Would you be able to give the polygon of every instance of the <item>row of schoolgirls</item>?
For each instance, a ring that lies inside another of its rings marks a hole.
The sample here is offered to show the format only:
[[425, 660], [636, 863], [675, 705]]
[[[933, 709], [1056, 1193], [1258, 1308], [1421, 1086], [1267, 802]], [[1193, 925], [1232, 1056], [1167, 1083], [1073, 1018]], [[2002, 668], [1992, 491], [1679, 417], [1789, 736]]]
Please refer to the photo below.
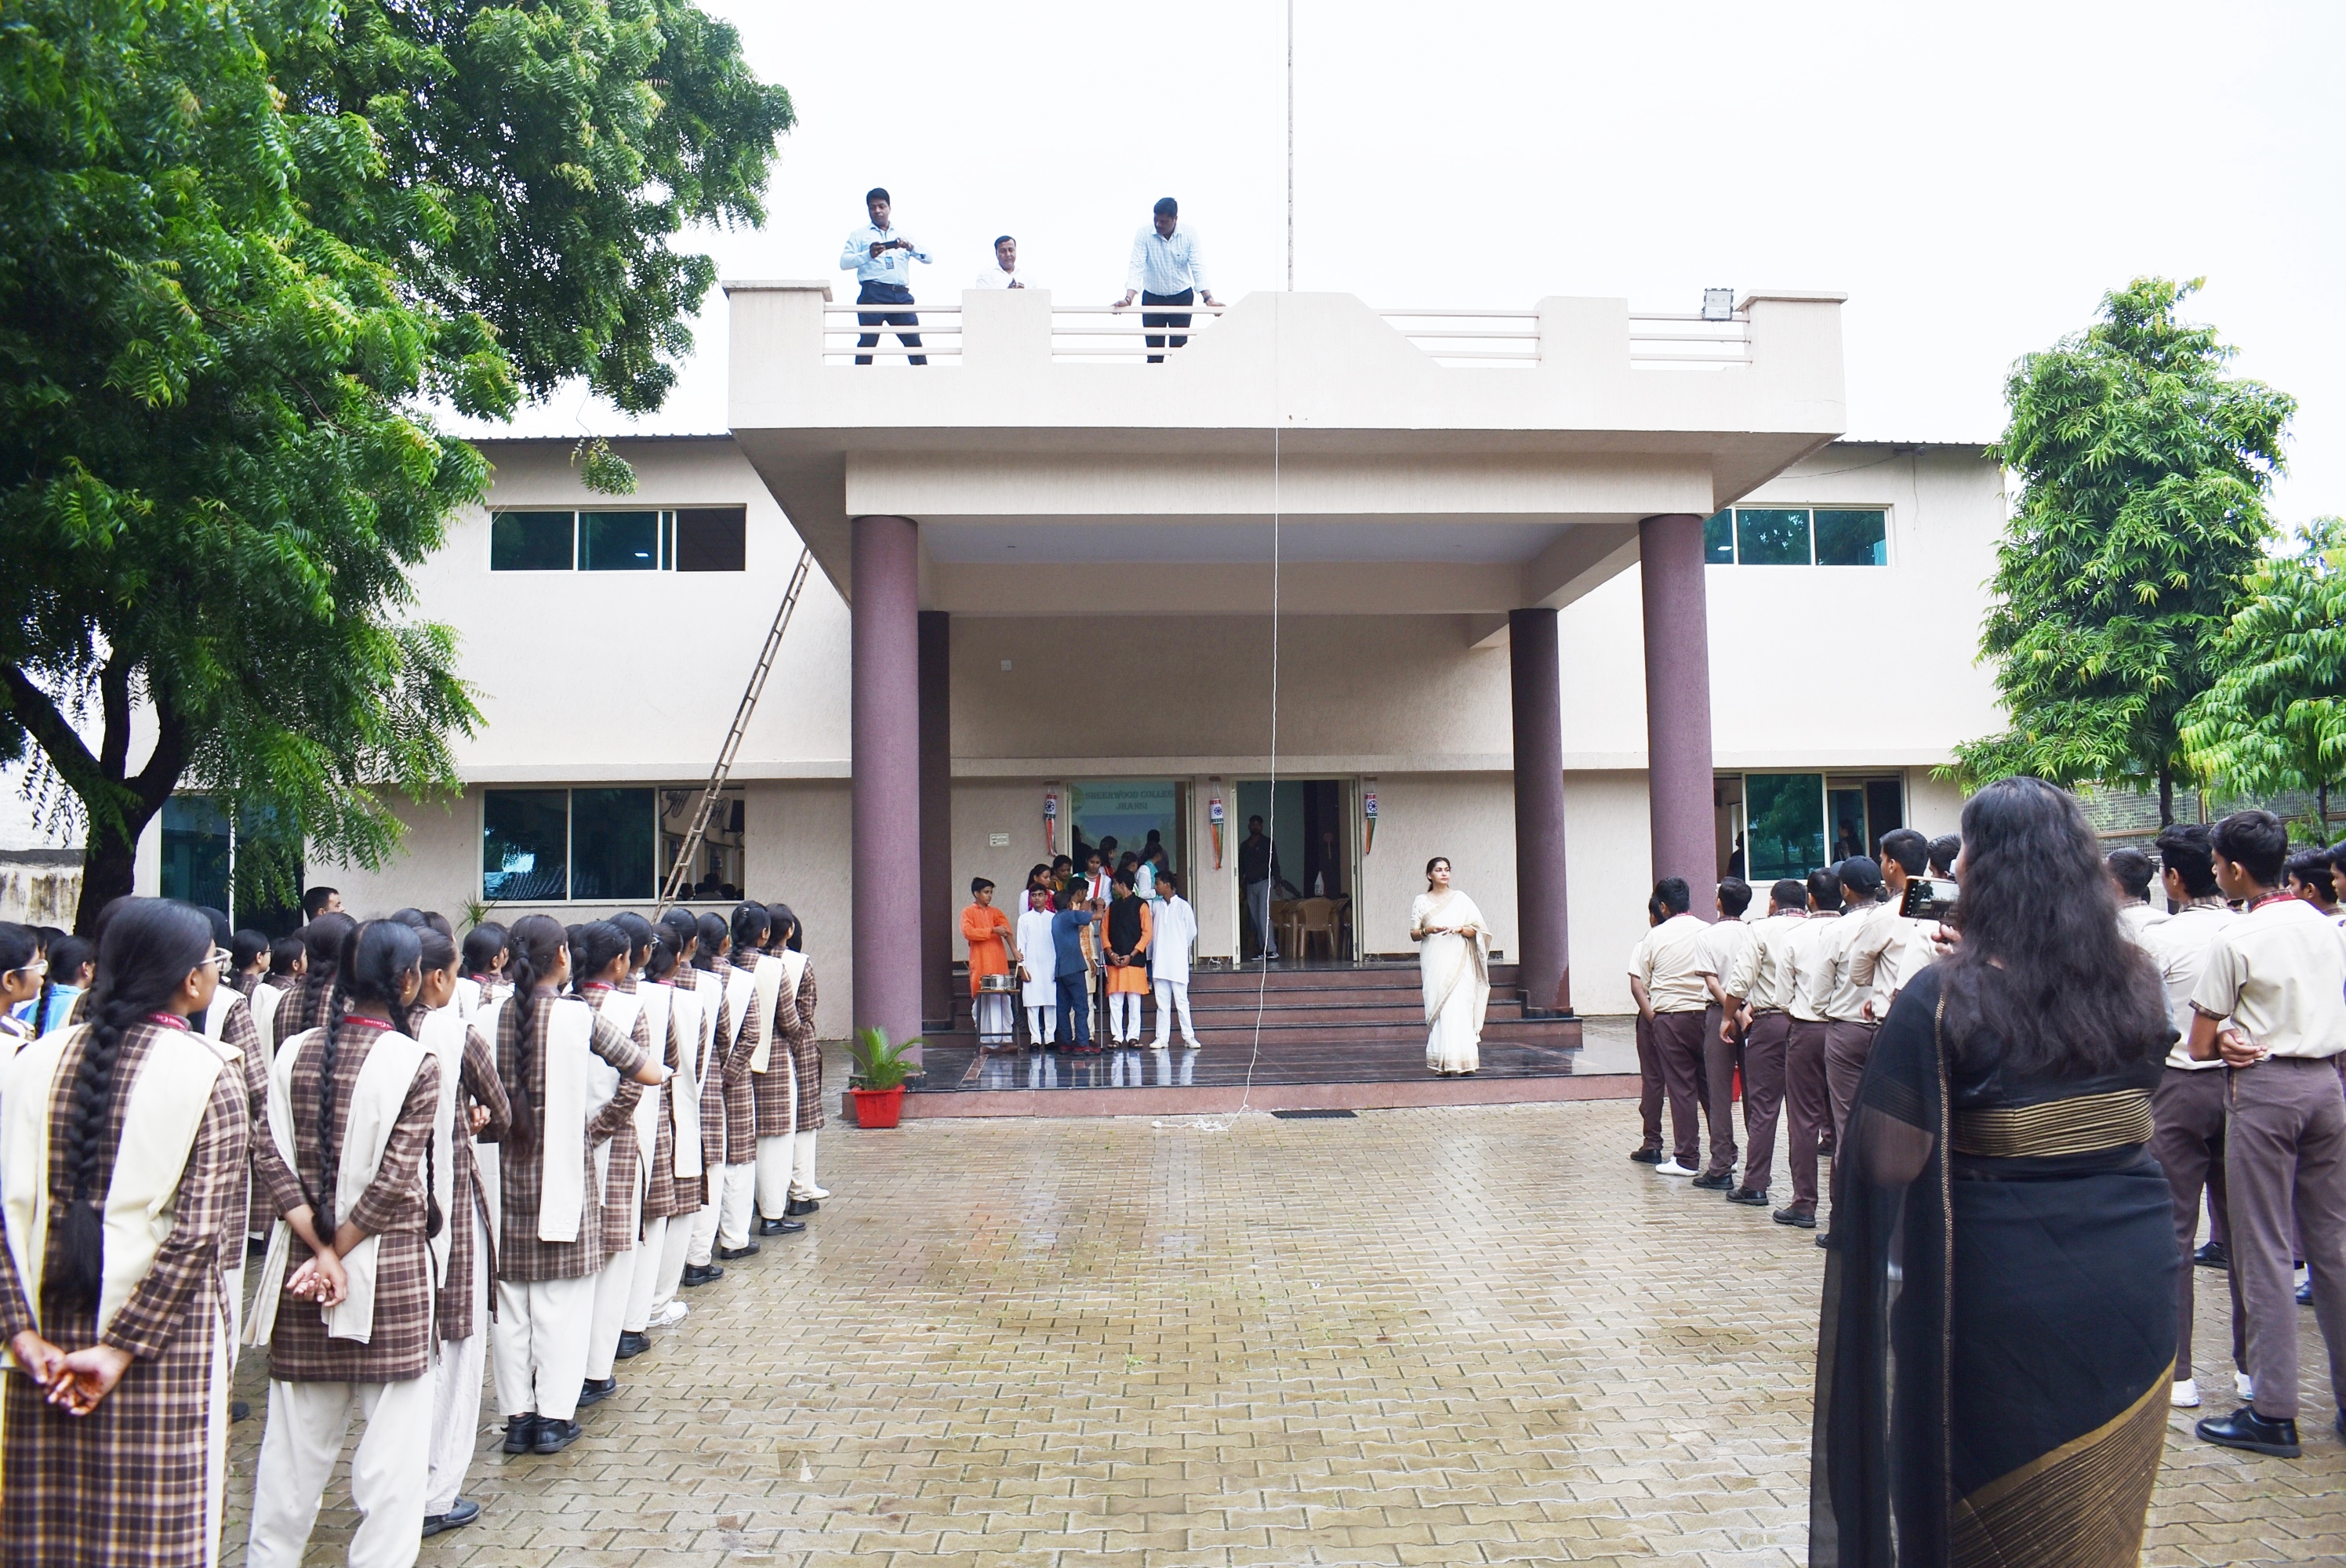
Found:
[[15, 1003], [56, 993], [36, 932], [0, 922], [0, 1333], [12, 1369], [0, 1391], [0, 1534], [9, 1561], [154, 1565], [216, 1562], [225, 1488], [229, 1388], [238, 1343], [267, 1348], [270, 1385], [244, 1560], [257, 1568], [298, 1564], [352, 1425], [352, 1564], [409, 1564], [424, 1538], [479, 1516], [460, 1489], [474, 1455], [484, 1372], [492, 1365], [506, 1454], [555, 1454], [581, 1438], [580, 1411], [617, 1392], [616, 1365], [688, 1315], [680, 1290], [707, 1285], [816, 1211], [815, 1143], [823, 1122], [814, 974], [788, 908], [744, 903], [727, 919], [678, 911], [566, 926], [543, 914], [473, 930], [460, 946], [444, 917], [413, 910], [362, 922], [338, 911], [319, 914], [268, 962], [239, 965], [225, 917], [174, 900], [118, 899], [99, 914], [87, 990], [44, 1033], [12, 1016]]

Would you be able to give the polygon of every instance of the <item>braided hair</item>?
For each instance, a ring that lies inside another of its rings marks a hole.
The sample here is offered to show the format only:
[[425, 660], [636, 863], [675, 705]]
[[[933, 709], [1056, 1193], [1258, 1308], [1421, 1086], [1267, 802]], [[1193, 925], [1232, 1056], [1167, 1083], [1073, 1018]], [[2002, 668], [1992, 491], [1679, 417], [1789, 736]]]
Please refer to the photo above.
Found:
[[672, 929], [663, 926], [653, 935], [651, 951], [644, 968], [645, 980], [655, 982], [667, 982], [676, 972], [678, 961], [675, 934]]
[[680, 962], [688, 962], [699, 941], [699, 929], [697, 918], [688, 911], [679, 908], [672, 908], [662, 914], [658, 923], [678, 955]]
[[318, 1133], [321, 1154], [321, 1187], [314, 1205], [318, 1235], [330, 1237], [336, 1227], [333, 1207], [340, 1162], [336, 1142], [336, 1074], [341, 1032], [352, 1002], [380, 1005], [387, 1022], [403, 1020], [402, 1000], [409, 977], [420, 973], [421, 942], [414, 929], [397, 920], [373, 920], [353, 926], [337, 967], [321, 1055]]
[[535, 1054], [530, 1043], [540, 999], [533, 994], [536, 985], [551, 979], [558, 966], [566, 940], [565, 927], [549, 915], [531, 914], [515, 921], [506, 934], [508, 959], [506, 974], [515, 989], [500, 1022], [500, 1032], [512, 1027], [520, 1042], [506, 1084], [512, 1111], [507, 1140], [516, 1156], [526, 1158], [536, 1154], [540, 1133], [534, 1104], [536, 1089], [529, 1078]]
[[787, 904], [770, 903], [764, 905], [772, 929], [769, 951], [787, 950], [796, 952], [801, 950], [801, 932], [797, 919]]
[[97, 1306], [103, 1273], [104, 1196], [97, 1184], [115, 1095], [115, 1074], [125, 1033], [148, 1014], [164, 1010], [193, 971], [206, 962], [212, 949], [210, 924], [196, 908], [170, 901], [138, 899], [112, 905], [99, 958], [98, 977], [90, 993], [89, 1029], [76, 1072], [66, 1150], [70, 1197], [59, 1217], [62, 1265], [51, 1287], [63, 1303], [81, 1309]]
[[33, 1033], [37, 1037], [56, 1027], [62, 1020], [55, 1015], [54, 994], [58, 984], [79, 988], [81, 970], [93, 964], [97, 946], [88, 939], [66, 933], [52, 939], [47, 951], [48, 966], [45, 975], [43, 987], [33, 1015]]
[[764, 948], [771, 927], [771, 921], [765, 906], [752, 901], [738, 905], [732, 914], [729, 932], [734, 952], [740, 956], [738, 961], [747, 966], [749, 954]]
[[724, 918], [712, 912], [700, 915], [697, 921], [699, 943], [693, 961], [697, 969], [713, 972], [717, 962], [722, 956], [730, 940], [730, 931]]
[[626, 935], [629, 943], [630, 968], [640, 968], [648, 960], [655, 940], [654, 927], [640, 915], [632, 911], [623, 911], [611, 917], [610, 922]]
[[629, 936], [619, 925], [604, 920], [584, 922], [570, 932], [571, 982], [574, 993], [583, 994], [586, 986], [623, 955], [631, 956], [633, 949]]

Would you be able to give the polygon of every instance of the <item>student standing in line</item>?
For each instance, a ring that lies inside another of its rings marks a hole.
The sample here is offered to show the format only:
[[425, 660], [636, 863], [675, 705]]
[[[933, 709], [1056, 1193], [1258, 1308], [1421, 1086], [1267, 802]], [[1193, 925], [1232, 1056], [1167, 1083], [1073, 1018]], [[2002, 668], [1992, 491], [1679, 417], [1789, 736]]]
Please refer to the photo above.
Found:
[[563, 994], [573, 975], [566, 929], [549, 916], [529, 915], [512, 924], [507, 972], [515, 989], [496, 1019], [497, 1070], [512, 1106], [512, 1124], [502, 1149], [495, 1318], [491, 1344], [506, 1453], [560, 1452], [581, 1435], [575, 1416], [585, 1379], [597, 1276], [605, 1261], [601, 1187], [589, 1134], [589, 1054], [638, 1084], [659, 1084], [665, 1071], [582, 997]]
[[1832, 941], [1843, 904], [1841, 882], [1831, 871], [1820, 868], [1806, 878], [1809, 914], [1786, 938], [1783, 1003], [1790, 1021], [1787, 1040], [1786, 1075], [1786, 1119], [1789, 1124], [1788, 1166], [1793, 1186], [1792, 1201], [1770, 1214], [1776, 1223], [1810, 1230], [1816, 1227], [1819, 1146], [1831, 1132], [1831, 1099], [1825, 1065], [1827, 1030], [1824, 1006], [1830, 995], [1833, 971]]
[[33, 1008], [46, 991], [47, 962], [34, 929], [15, 922], [0, 921], [0, 1061], [36, 1037], [39, 1031], [28, 1018], [18, 1014]]
[[[1664, 1163], [1661, 1116], [1666, 1099], [1665, 1081], [1648, 1013], [1640, 1008], [1634, 1020], [1634, 1037], [1640, 1078], [1639, 1111], [1641, 1125], [1641, 1145], [1628, 1156], [1632, 1162], [1658, 1166]], [[1647, 909], [1649, 935], [1668, 916], [1658, 895], [1649, 895]], [[1647, 939], [1643, 935], [1629, 955], [1628, 972], [1636, 976], [1644, 963]]]
[[2310, 903], [2335, 924], [2341, 918], [2332, 879], [2332, 861], [2328, 849], [2312, 849], [2293, 852], [2285, 862], [2284, 885], [2290, 893]]
[[1870, 857], [1861, 855], [1846, 858], [1835, 870], [1842, 888], [1844, 908], [1829, 949], [1833, 969], [1822, 1008], [1827, 1025], [1825, 1063], [1837, 1148], [1880, 1022], [1873, 1009], [1876, 972], [1904, 934], [1896, 908], [1884, 901], [1884, 881], [1879, 865]]
[[1154, 1046], [1160, 1051], [1168, 1048], [1170, 1027], [1177, 1011], [1185, 1047], [1193, 1051], [1200, 1045], [1191, 1020], [1188, 993], [1193, 951], [1198, 931], [1194, 909], [1181, 894], [1179, 877], [1168, 871], [1160, 873], [1158, 885], [1163, 896], [1158, 907], [1150, 947], [1149, 970], [1155, 990], [1156, 1021]]
[[[652, 930], [652, 945], [643, 971], [640, 993], [652, 1039], [671, 1074], [646, 1123], [640, 1111], [635, 1133], [648, 1151], [638, 1245], [636, 1248], [618, 1351], [622, 1359], [648, 1349], [650, 1330], [669, 1328], [688, 1315], [689, 1308], [677, 1298], [691, 1217], [699, 1207], [697, 1084], [692, 1067], [699, 1043], [698, 993], [681, 990], [676, 981], [692, 972], [681, 964], [678, 929], [664, 921]], [[691, 1156], [688, 1180], [679, 1170], [680, 1153]]]
[[[1777, 1125], [1785, 1097], [1791, 1017], [1787, 1009], [1791, 972], [1789, 951], [1790, 930], [1805, 918], [1805, 889], [1799, 880], [1782, 879], [1772, 884], [1769, 914], [1749, 925], [1750, 936], [1722, 984], [1726, 1007], [1733, 1010], [1743, 1036], [1744, 1110], [1747, 1160], [1742, 1186], [1729, 1191], [1729, 1201], [1757, 1207], [1768, 1207]], [[1726, 1039], [1729, 1027], [1723, 1018], [1719, 1033]]]
[[1021, 1003], [1026, 1014], [1029, 1044], [1037, 1051], [1056, 1047], [1056, 960], [1052, 928], [1056, 895], [1046, 887], [1035, 887], [1027, 894], [1028, 907], [1017, 921], [1016, 937], [1021, 979]]
[[2139, 850], [2127, 846], [2109, 851], [2105, 863], [2117, 899], [2121, 921], [2129, 936], [2140, 941], [2147, 932], [2169, 917], [2163, 903], [2155, 903], [2150, 893], [2155, 873], [2150, 858]]
[[[732, 911], [729, 930], [730, 948], [724, 961], [725, 1002], [734, 1037], [721, 1069], [726, 1133], [726, 1159], [715, 1257], [729, 1262], [757, 1255], [760, 1245], [752, 1236], [758, 1176], [759, 1123], [756, 1083], [750, 1064], [771, 1029], [772, 999], [762, 1000], [757, 977], [772, 923], [763, 905], [745, 901]], [[779, 987], [778, 976], [767, 985]]]
[[434, 1245], [444, 1220], [427, 1176], [441, 1095], [440, 1062], [401, 1028], [421, 986], [421, 943], [415, 930], [393, 919], [358, 925], [343, 952], [324, 1024], [286, 1042], [270, 1074], [271, 1191], [280, 1215], [311, 1256], [293, 1268], [287, 1237], [274, 1238], [257, 1297], [252, 1339], [270, 1348], [269, 1419], [258, 1461], [246, 1561], [256, 1568], [298, 1568], [353, 1411], [363, 1425], [351, 1464], [352, 1500], [362, 1516], [349, 1550], [353, 1563], [412, 1563], [426, 1513], [433, 1413]]
[[307, 949], [301, 936], [297, 934], [273, 939], [270, 944], [269, 967], [263, 983], [278, 990], [290, 992], [305, 973], [307, 967]]
[[2288, 847], [2287, 829], [2270, 812], [2251, 809], [2223, 818], [2211, 833], [2211, 866], [2221, 892], [2246, 904], [2241, 916], [2215, 933], [2192, 996], [2191, 1056], [2226, 1064], [2230, 1103], [2224, 1149], [2231, 1274], [2244, 1317], [2251, 1399], [2228, 1417], [2200, 1420], [2196, 1431], [2205, 1441], [2285, 1457], [2298, 1456], [2298, 1329], [2293, 1286], [2292, 1227], [2309, 1268], [2316, 1319], [2326, 1345], [2340, 1431], [2346, 1434], [2346, 1103], [2334, 1058], [2346, 1049], [2346, 944], [2315, 906], [2280, 889]]
[[[279, 998], [250, 1001], [224, 982], [215, 991], [207, 1010], [189, 1020], [202, 1033], [233, 1053], [247, 1088], [248, 1125], [257, 1131], [267, 1126], [270, 1074], [274, 1036], [270, 1032]], [[267, 1196], [268, 1186], [258, 1166], [267, 1156], [260, 1146], [265, 1138], [248, 1140], [254, 1169], [244, 1210], [249, 1238], [261, 1236], [273, 1214]], [[230, 1247], [223, 1251], [221, 1265], [234, 1328], [240, 1325], [244, 1297], [243, 1287], [248, 1250]], [[230, 923], [224, 911], [199, 906], [210, 926], [215, 947], [232, 953]]]
[[815, 1182], [818, 1134], [825, 1123], [822, 1084], [822, 1063], [816, 1021], [819, 996], [812, 962], [802, 951], [803, 929], [788, 905], [770, 905], [776, 932], [775, 948], [787, 964], [785, 984], [791, 990], [791, 1026], [786, 1037], [792, 1065], [795, 1116], [786, 1218], [816, 1213], [821, 1199], [831, 1195]]
[[282, 1041], [323, 1024], [340, 959], [358, 922], [337, 909], [318, 914], [297, 933], [303, 942], [305, 957], [304, 968], [278, 1011], [277, 1035]]
[[1153, 918], [1148, 903], [1138, 896], [1129, 871], [1119, 871], [1105, 921], [1106, 971], [1111, 1038], [1116, 1044], [1138, 1045], [1142, 1033], [1142, 1000], [1149, 987], [1147, 956], [1153, 934]]
[[[596, 1278], [592, 1328], [578, 1406], [588, 1407], [617, 1391], [615, 1369], [625, 1337], [624, 1320], [640, 1233], [646, 1152], [642, 1133], [648, 1109], [657, 1115], [657, 1090], [627, 1080], [607, 1065], [594, 1070], [589, 1098], [589, 1135], [601, 1174], [604, 1262]], [[664, 1067], [665, 1030], [654, 1031], [639, 975], [652, 946], [649, 926], [639, 915], [623, 913], [607, 921], [587, 921], [570, 939], [577, 993], [616, 1027], [627, 1032], [635, 1049]]]
[[503, 976], [507, 956], [508, 940], [505, 927], [495, 922], [484, 922], [467, 932], [462, 947], [463, 972], [457, 983], [457, 1003], [470, 1018], [484, 1005], [510, 994], [511, 989]]
[[[732, 1135], [725, 1075], [737, 1034], [727, 993], [730, 930], [725, 919], [709, 911], [695, 921], [697, 938], [692, 962], [703, 1020], [703, 1037], [695, 1074], [699, 1083], [703, 1206], [693, 1218], [679, 1284], [684, 1288], [699, 1288], [721, 1278], [724, 1270], [714, 1259], [721, 1210], [725, 1198]], [[741, 1221], [746, 1242], [747, 1214]]]
[[267, 967], [270, 940], [264, 932], [249, 929], [234, 931], [228, 945], [231, 953], [231, 973], [228, 982], [239, 994], [250, 997]]
[[[26, 1045], [0, 1067], [0, 1105], [9, 1156], [0, 1174], [0, 1332], [17, 1370], [0, 1376], [0, 1548], [12, 1561], [95, 1568], [201, 1568], [216, 1560], [226, 1470], [229, 1381], [234, 1349], [218, 1264], [223, 1247], [240, 1247], [247, 1170], [247, 1103], [240, 1073], [220, 1046], [187, 1025], [209, 1005], [222, 962], [202, 915], [183, 903], [125, 900], [103, 933], [98, 980], [86, 999], [88, 1023]], [[171, 1216], [166, 1237], [141, 1227], [107, 1246], [104, 1208], [144, 1196]]]
[[776, 915], [776, 905], [760, 905], [767, 917], [767, 932], [753, 967], [755, 1007], [762, 1028], [750, 1063], [756, 1108], [756, 1233], [760, 1236], [792, 1234], [803, 1229], [803, 1223], [791, 1217], [789, 1191], [794, 1170], [797, 1107], [796, 1059], [791, 1048], [796, 1028], [794, 965], [790, 955], [788, 927]]
[[1723, 979], [1733, 974], [1752, 944], [1752, 927], [1743, 918], [1751, 899], [1751, 888], [1739, 876], [1730, 876], [1719, 882], [1714, 898], [1719, 918], [1708, 927], [1705, 983], [1711, 1000], [1705, 1013], [1702, 1035], [1704, 1113], [1709, 1127], [1708, 1162], [1692, 1185], [1699, 1189], [1732, 1192], [1738, 1154], [1733, 1129], [1736, 1075], [1743, 1056], [1743, 1032], [1739, 1012], [1729, 1007]]
[[882, 333], [869, 330], [884, 324], [897, 329], [898, 341], [911, 351], [908, 363], [918, 367], [927, 364], [918, 332], [919, 316], [907, 308], [915, 302], [908, 285], [912, 262], [928, 263], [931, 258], [891, 225], [892, 200], [886, 189], [876, 187], [866, 193], [868, 224], [848, 236], [839, 263], [841, 270], [855, 272], [860, 287], [857, 303], [897, 308], [859, 313], [859, 324], [867, 330], [858, 340], [855, 364], [867, 367], [873, 362], [869, 350], [878, 345]]
[[1702, 1023], [1708, 1003], [1708, 924], [1690, 915], [1690, 892], [1684, 879], [1670, 877], [1657, 882], [1653, 897], [1664, 916], [1633, 952], [1630, 976], [1632, 994], [1652, 1039], [1669, 1105], [1674, 1149], [1672, 1159], [1657, 1166], [1659, 1175], [1695, 1176], [1700, 1169], [1698, 1106], [1703, 1075]]
[[36, 1038], [65, 1025], [78, 998], [89, 990], [95, 969], [96, 944], [91, 940], [68, 933], [53, 939], [46, 951], [39, 993], [28, 1011], [31, 1035]]

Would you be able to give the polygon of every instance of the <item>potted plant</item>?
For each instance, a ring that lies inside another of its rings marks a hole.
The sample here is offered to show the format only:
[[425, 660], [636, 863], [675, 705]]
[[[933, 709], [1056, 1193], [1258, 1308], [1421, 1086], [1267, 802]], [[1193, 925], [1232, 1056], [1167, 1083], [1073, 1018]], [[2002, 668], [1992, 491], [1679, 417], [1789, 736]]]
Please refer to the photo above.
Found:
[[905, 1054], [923, 1043], [918, 1036], [901, 1044], [891, 1044], [884, 1029], [875, 1026], [860, 1030], [852, 1051], [854, 1066], [850, 1084], [859, 1128], [893, 1128], [899, 1125], [906, 1081], [923, 1069]]

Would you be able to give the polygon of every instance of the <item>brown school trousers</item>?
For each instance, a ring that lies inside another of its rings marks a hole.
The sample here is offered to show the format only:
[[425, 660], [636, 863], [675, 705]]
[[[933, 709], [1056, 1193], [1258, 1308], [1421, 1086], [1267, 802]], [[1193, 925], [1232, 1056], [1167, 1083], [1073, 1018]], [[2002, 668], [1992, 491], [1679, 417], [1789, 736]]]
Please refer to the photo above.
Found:
[[1757, 1013], [1742, 1050], [1744, 1078], [1743, 1104], [1747, 1143], [1745, 1173], [1741, 1185], [1747, 1190], [1765, 1193], [1770, 1187], [1778, 1125], [1786, 1096], [1788, 1046], [1793, 1023], [1788, 1014], [1779, 1010]]
[[[2153, 1095], [2154, 1134], [2149, 1147], [2169, 1181], [2182, 1266], [2178, 1281], [2178, 1349], [2173, 1378], [2178, 1381], [2193, 1378], [2192, 1342], [2195, 1282], [2194, 1256], [2203, 1188], [2212, 1210], [2221, 1217], [2225, 1202], [2220, 1177], [2225, 1149], [2226, 1071], [2219, 1067], [2194, 1070], [2166, 1066]], [[2244, 1316], [2236, 1309], [2231, 1317], [2235, 1364], [2246, 1370]]]
[[2247, 1319], [2246, 1349], [2258, 1414], [2270, 1420], [2295, 1420], [2299, 1412], [2299, 1309], [2295, 1301], [2291, 1238], [2292, 1214], [2311, 1283], [2316, 1320], [2326, 1345], [2334, 1404], [2346, 1409], [2346, 1101], [2336, 1065], [2328, 1058], [2273, 1057], [2244, 1069], [2226, 1069], [2230, 1104], [2225, 1139], [2230, 1269], [2239, 1311]]
[[1655, 1054], [1659, 1060], [1669, 1106], [1676, 1163], [1691, 1170], [1701, 1169], [1699, 1114], [1705, 1063], [1700, 1036], [1706, 1013], [1699, 1011], [1657, 1013], [1651, 1030]]
[[1826, 1023], [1791, 1020], [1788, 1041], [1785, 1095], [1790, 1133], [1788, 1160], [1794, 1193], [1790, 1207], [1813, 1214], [1818, 1202], [1818, 1154], [1821, 1139], [1831, 1125], [1831, 1106], [1825, 1072]]

